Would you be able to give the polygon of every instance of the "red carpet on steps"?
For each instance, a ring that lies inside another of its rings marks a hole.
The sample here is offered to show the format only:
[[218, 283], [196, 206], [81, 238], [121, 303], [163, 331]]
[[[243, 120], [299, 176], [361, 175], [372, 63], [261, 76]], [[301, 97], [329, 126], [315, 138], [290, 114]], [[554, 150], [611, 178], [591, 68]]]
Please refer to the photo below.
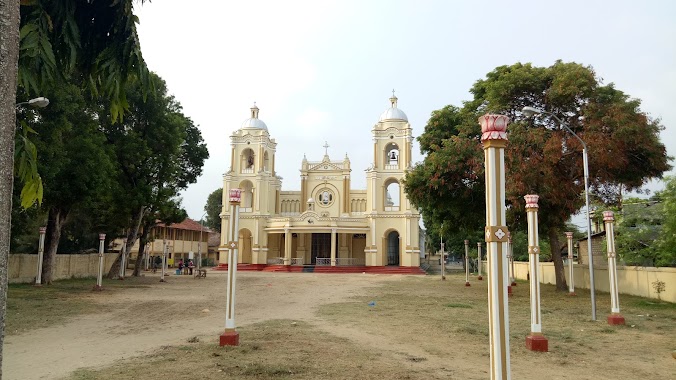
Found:
[[[295, 266], [274, 265], [256, 264], [238, 264], [237, 271], [252, 271], [275, 272], [292, 272], [323, 273], [359, 273], [382, 274], [410, 274], [423, 275], [426, 273], [419, 267], [378, 266]], [[229, 265], [225, 264], [220, 264], [211, 270], [220, 271], [227, 271]]]

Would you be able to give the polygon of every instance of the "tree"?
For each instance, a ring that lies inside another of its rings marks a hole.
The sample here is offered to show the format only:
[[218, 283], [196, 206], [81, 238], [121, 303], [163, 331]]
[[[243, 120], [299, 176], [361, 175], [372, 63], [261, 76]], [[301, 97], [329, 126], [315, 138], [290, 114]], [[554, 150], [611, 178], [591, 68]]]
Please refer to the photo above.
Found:
[[63, 227], [72, 211], [86, 210], [95, 215], [99, 212], [92, 209], [99, 199], [106, 198], [113, 184], [110, 179], [114, 169], [111, 159], [112, 149], [108, 145], [95, 117], [96, 104], [84, 98], [78, 86], [57, 79], [53, 87], [44, 84], [42, 91], [51, 100], [50, 106], [37, 111], [38, 117], [31, 120], [29, 125], [37, 131], [36, 145], [40, 153], [39, 162], [45, 187], [44, 205], [48, 213], [42, 277], [42, 284], [50, 284], [52, 280], [52, 264], [54, 263]]
[[[114, 148], [118, 170], [117, 177], [122, 189], [114, 203], [117, 213], [124, 216], [126, 221], [127, 253], [139, 237], [139, 230], [143, 238], [140, 245], [134, 275], [139, 275], [143, 253], [150, 229], [159, 221], [169, 224], [182, 221], [185, 217], [185, 212], [180, 209], [180, 202], [177, 198], [180, 191], [196, 181], [209, 154], [200, 132], [191, 119], [184, 115], [180, 105], [172, 96], [168, 95], [165, 82], [155, 74], [151, 74], [155, 87], [153, 92], [145, 95], [142, 89], [142, 83], [134, 83], [128, 88], [126, 96], [129, 102], [129, 111], [123, 120], [113, 120], [107, 113], [108, 107], [101, 108], [100, 121], [108, 142]], [[114, 278], [119, 274], [120, 255], [110, 269], [108, 276]]]
[[19, 50], [19, 4], [15, 1], [0, 2], [0, 379], [2, 375], [2, 366], [5, 318], [6, 312], [8, 263], [11, 225], [14, 166], [14, 143], [16, 119], [15, 112], [15, 104], [17, 85], [17, 77]]
[[[138, 20], [133, 14], [133, 1], [127, 0], [113, 2], [69, 0], [65, 1], [21, 0], [21, 6], [26, 6], [25, 12], [19, 12], [19, 1], [0, 2], [0, 215], [0, 301], [0, 378], [1, 374], [7, 283], [7, 265], [10, 237], [14, 166], [13, 148], [15, 133], [15, 105], [17, 90], [17, 82], [21, 82], [27, 96], [34, 92], [39, 92], [41, 83], [50, 80], [60, 73], [59, 68], [65, 68], [85, 77], [92, 92], [105, 94], [114, 99], [111, 103], [111, 114], [120, 118], [125, 107], [124, 91], [127, 79], [132, 73], [147, 81], [147, 68], [141, 54], [135, 24]], [[21, 40], [21, 62], [19, 67], [19, 44]], [[17, 80], [20, 72], [21, 80]]]
[[223, 198], [223, 188], [221, 187], [212, 192], [208, 197], [204, 209], [206, 212], [206, 220], [205, 224], [210, 228], [216, 231], [221, 232], [221, 220], [220, 213], [222, 212]]
[[524, 106], [532, 106], [555, 114], [586, 142], [589, 150], [590, 184], [593, 192], [600, 200], [610, 203], [620, 201], [622, 191], [639, 189], [648, 179], [659, 178], [670, 167], [665, 147], [659, 140], [659, 132], [663, 127], [640, 110], [640, 101], [630, 98], [613, 86], [600, 83], [591, 67], [558, 61], [554, 65], [544, 68], [519, 63], [496, 68], [471, 88], [473, 99], [464, 103], [463, 108], [449, 107], [435, 111], [419, 139], [423, 153], [427, 153], [425, 160], [410, 170], [405, 181], [405, 190], [414, 204], [431, 214], [431, 218], [458, 221], [457, 230], [481, 229], [484, 223], [485, 197], [483, 154], [477, 117], [488, 112], [508, 115], [512, 121], [508, 128], [509, 143], [505, 152], [508, 223], [515, 229], [524, 229], [526, 221], [524, 194], [539, 194], [539, 227], [549, 244], [556, 273], [557, 289], [566, 291], [563, 263], [560, 252], [560, 236], [569, 217], [582, 207], [584, 186], [581, 147], [578, 141], [550, 117], [530, 118], [524, 116], [521, 111]]

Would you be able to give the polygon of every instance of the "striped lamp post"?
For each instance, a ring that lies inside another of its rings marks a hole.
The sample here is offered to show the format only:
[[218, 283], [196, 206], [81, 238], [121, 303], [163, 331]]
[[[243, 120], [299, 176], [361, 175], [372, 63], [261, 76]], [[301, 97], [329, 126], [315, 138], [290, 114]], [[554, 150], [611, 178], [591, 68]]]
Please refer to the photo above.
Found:
[[568, 253], [569, 271], [569, 291], [568, 296], [575, 296], [574, 285], [574, 279], [573, 256], [573, 232], [565, 232], [567, 240]]
[[530, 284], [531, 325], [530, 333], [526, 338], [526, 347], [530, 350], [535, 351], [548, 352], [548, 340], [542, 335], [541, 319], [539, 269], [539, 255], [540, 251], [539, 247], [538, 226], [538, 195], [531, 194], [525, 196], [527, 216], [528, 232], [528, 240], [529, 262]]
[[482, 243], [478, 241], [477, 246], [477, 254], [478, 258], [477, 263], [477, 269], [478, 275], [477, 279], [479, 280], [483, 280], [482, 273]]
[[611, 301], [611, 314], [607, 318], [608, 323], [611, 325], [621, 325], [625, 324], [625, 319], [620, 313], [618, 287], [617, 281], [616, 256], [614, 238], [614, 213], [611, 211], [604, 211], [603, 216], [605, 225], [607, 244], [608, 268], [610, 289]]
[[490, 380], [511, 380], [509, 337], [509, 317], [507, 287], [509, 281], [506, 255], [508, 246], [507, 238], [508, 230], [506, 226], [505, 209], [505, 169], [504, 152], [507, 142], [507, 135], [506, 130], [509, 118], [503, 115], [496, 115], [486, 114], [478, 119], [482, 132], [481, 140], [483, 145], [485, 161], [486, 205], [486, 222], [485, 233], [487, 264], [490, 358]]
[[99, 261], [99, 265], [98, 269], [97, 282], [92, 290], [99, 291], [103, 290], [102, 283], [103, 272], [104, 264], [104, 259], [103, 255], [104, 249], [104, 243], [106, 234], [101, 233], [103, 234], [99, 234], [99, 255], [98, 253]]
[[239, 335], [235, 328], [235, 300], [236, 280], [238, 256], [239, 216], [239, 209], [242, 189], [229, 189], [230, 211], [229, 227], [226, 238], [227, 239], [228, 259], [227, 284], [226, 295], [226, 310], [225, 331], [220, 335], [219, 346], [239, 346]]
[[43, 262], [44, 250], [44, 246], [46, 231], [46, 227], [39, 227], [39, 244], [38, 249], [37, 270], [37, 274], [34, 286], [41, 286], [42, 266]]
[[471, 286], [469, 280], [469, 240], [464, 240], [465, 250], [465, 259], [466, 279], [465, 286], [467, 287]]

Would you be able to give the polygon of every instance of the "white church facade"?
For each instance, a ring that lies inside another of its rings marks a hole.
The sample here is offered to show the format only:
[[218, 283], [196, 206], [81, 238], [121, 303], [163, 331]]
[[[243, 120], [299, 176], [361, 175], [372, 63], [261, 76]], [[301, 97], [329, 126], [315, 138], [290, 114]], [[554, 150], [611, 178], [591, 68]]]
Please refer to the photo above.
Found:
[[231, 167], [224, 175], [220, 264], [227, 264], [226, 232], [233, 221], [230, 212], [228, 193], [230, 189], [239, 188], [243, 191], [239, 211], [238, 264], [268, 265], [363, 266], [372, 267], [385, 266], [418, 267], [420, 263], [420, 250], [419, 213], [409, 202], [401, 184], [407, 170], [411, 165], [412, 129], [404, 112], [397, 108], [397, 97], [390, 98], [391, 107], [383, 112], [371, 131], [373, 142], [372, 164], [366, 171], [366, 189], [351, 189], [351, 163], [347, 156], [341, 160], [331, 160], [327, 152], [321, 160], [313, 161], [303, 158], [300, 169], [301, 185], [299, 190], [282, 190], [282, 179], [275, 172], [277, 143], [271, 136], [265, 123], [259, 119], [259, 109], [254, 105], [250, 116], [231, 136]]

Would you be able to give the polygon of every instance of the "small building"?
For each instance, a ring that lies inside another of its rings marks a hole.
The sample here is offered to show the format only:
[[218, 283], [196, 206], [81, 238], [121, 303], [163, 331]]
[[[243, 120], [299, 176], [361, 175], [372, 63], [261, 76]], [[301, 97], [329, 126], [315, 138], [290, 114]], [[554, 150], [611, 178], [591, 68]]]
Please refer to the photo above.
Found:
[[[167, 225], [161, 222], [152, 228], [149, 234], [149, 241], [144, 251], [151, 256], [157, 256], [162, 255], [165, 242], [168, 244], [167, 264], [172, 267], [179, 259], [187, 260], [190, 259], [197, 260], [200, 251], [203, 259], [207, 257], [209, 235], [213, 232], [198, 222], [187, 217], [183, 222]], [[139, 251], [139, 241], [137, 240], [130, 253], [130, 263], [134, 263]], [[114, 243], [114, 249], [121, 246], [123, 240], [118, 238]]]

